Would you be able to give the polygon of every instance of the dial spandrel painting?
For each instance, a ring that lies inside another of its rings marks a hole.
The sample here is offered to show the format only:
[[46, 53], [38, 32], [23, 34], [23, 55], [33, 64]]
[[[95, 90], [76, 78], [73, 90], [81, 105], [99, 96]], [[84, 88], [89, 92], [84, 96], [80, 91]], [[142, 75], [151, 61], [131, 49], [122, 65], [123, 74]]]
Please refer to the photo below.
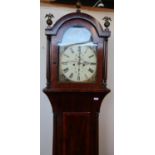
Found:
[[61, 43], [58, 44], [59, 48], [59, 82], [65, 82], [70, 83], [68, 82], [75, 83], [95, 83], [96, 79], [97, 67], [97, 45], [93, 43], [91, 33], [89, 30], [83, 27], [70, 27], [64, 34]]

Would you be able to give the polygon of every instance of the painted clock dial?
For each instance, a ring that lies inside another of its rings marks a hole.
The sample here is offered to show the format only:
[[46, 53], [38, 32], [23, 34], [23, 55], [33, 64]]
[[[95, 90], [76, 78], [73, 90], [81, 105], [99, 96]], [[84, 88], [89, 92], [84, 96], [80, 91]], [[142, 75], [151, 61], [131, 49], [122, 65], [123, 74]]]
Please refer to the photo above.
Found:
[[62, 81], [66, 79], [66, 81], [77, 82], [95, 82], [97, 65], [96, 48], [97, 47], [91, 46], [86, 46], [83, 44], [79, 44], [77, 45], [72, 45], [62, 49], [59, 59], [59, 76], [60, 81]]
[[82, 83], [94, 83], [96, 82], [97, 64], [97, 45], [93, 42], [92, 38], [92, 34], [87, 28], [83, 27], [78, 27], [74, 26], [76, 27], [71, 27], [65, 31], [64, 35], [63, 35], [61, 43], [57, 44], [59, 45], [59, 82]]

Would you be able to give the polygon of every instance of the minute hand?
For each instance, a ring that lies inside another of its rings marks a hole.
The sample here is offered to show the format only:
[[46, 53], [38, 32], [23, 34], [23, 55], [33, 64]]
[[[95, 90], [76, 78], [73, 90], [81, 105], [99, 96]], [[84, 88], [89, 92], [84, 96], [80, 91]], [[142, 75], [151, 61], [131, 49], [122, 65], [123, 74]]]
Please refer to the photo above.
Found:
[[79, 62], [75, 60], [71, 60], [69, 61], [65, 61], [61, 63], [77, 63]]

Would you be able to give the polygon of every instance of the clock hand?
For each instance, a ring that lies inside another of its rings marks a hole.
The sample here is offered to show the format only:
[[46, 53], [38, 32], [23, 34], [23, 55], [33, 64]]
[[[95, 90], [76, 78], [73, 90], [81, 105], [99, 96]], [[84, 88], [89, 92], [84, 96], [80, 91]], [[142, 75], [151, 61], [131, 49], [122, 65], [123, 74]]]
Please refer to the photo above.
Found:
[[91, 64], [91, 62], [85, 61], [83, 61], [83, 65], [84, 64], [86, 65]]
[[78, 63], [78, 61], [74, 60], [69, 60], [71, 61], [67, 61], [61, 62], [65, 64], [68, 63]]
[[78, 62], [78, 75], [77, 79], [80, 80], [80, 68], [81, 60], [80, 62], [81, 58], [81, 50], [80, 46], [78, 47], [79, 51]]
[[81, 64], [86, 65], [96, 65], [96, 63], [94, 62], [83, 61]]

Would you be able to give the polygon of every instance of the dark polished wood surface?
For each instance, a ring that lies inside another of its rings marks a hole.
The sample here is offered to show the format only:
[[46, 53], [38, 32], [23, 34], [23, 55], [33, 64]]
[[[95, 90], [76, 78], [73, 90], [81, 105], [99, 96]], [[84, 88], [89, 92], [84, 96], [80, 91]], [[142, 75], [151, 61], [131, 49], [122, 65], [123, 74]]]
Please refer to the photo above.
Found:
[[[110, 33], [109, 29], [103, 30], [99, 22], [92, 17], [84, 13], [76, 12], [67, 15], [58, 20], [53, 27], [48, 26], [46, 30], [47, 40], [47, 84], [44, 92], [48, 97], [53, 108], [54, 118], [54, 122], [53, 155], [98, 155], [98, 119], [101, 105], [104, 98], [110, 91], [106, 86], [107, 62], [107, 54], [108, 50], [107, 47], [108, 37], [110, 37]], [[65, 31], [72, 26], [79, 26], [86, 27], [92, 34], [92, 38], [94, 42], [98, 45], [97, 56], [97, 78], [96, 83], [83, 84], [79, 83], [59, 83], [58, 80], [59, 57], [58, 56], [59, 52], [57, 43], [60, 42]], [[50, 13], [48, 18], [52, 17]]]
[[100, 109], [101, 104], [104, 98], [109, 92], [109, 91], [102, 93], [104, 92], [91, 92], [93, 93], [87, 92], [74, 92], [70, 93], [66, 92], [52, 92], [44, 90], [47, 95], [50, 101], [53, 108], [54, 118], [54, 134], [53, 155], [74, 155], [72, 154], [79, 155], [98, 155], [98, 120]]

